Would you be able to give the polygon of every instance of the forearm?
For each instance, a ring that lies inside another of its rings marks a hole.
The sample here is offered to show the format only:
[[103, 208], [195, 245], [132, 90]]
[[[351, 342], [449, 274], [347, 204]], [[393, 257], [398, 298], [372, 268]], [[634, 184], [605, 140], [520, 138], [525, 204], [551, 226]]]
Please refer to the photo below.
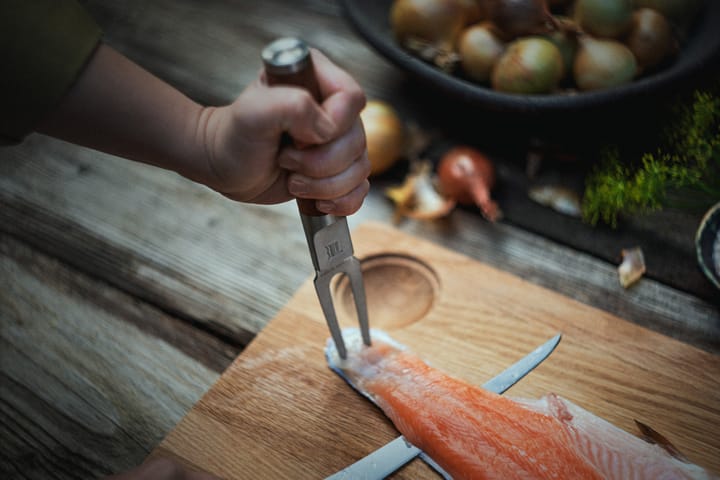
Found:
[[76, 82], [57, 107], [41, 120], [37, 131], [71, 142], [112, 154], [175, 171], [196, 180], [202, 181], [207, 167], [204, 148], [204, 124], [209, 111], [160, 79], [151, 74], [108, 46], [101, 44]]

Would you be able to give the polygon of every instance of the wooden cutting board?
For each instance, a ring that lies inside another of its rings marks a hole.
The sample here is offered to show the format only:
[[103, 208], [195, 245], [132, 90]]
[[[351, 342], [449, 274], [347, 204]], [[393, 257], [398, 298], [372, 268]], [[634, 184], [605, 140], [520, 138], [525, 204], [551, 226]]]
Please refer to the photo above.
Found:
[[[694, 462], [720, 473], [720, 358], [628, 322], [468, 258], [380, 224], [366, 224], [352, 234], [357, 255], [363, 264], [372, 328], [382, 328], [437, 367], [479, 385], [560, 331], [564, 338], [554, 353], [539, 367], [505, 395], [534, 398], [553, 391], [635, 434], [634, 418], [644, 422], [666, 436]], [[328, 369], [323, 352], [328, 333], [310, 279], [224, 373], [218, 381], [153, 452], [153, 456], [174, 456], [192, 468], [208, 471], [226, 479], [324, 478], [392, 440], [399, 434], [381, 412]], [[354, 325], [347, 283], [338, 278], [333, 289], [342, 324]], [[420, 460], [415, 460], [392, 478], [433, 479], [440, 478]]]

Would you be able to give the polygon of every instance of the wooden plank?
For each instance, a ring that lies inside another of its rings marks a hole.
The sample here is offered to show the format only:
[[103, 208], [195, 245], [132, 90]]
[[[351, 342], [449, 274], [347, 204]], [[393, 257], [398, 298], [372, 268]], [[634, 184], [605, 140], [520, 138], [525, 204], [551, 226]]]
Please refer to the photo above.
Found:
[[[176, 175], [34, 135], [22, 145], [2, 151], [0, 165], [0, 228], [84, 271], [169, 312], [196, 322], [239, 345], [245, 345], [282, 307], [311, 272], [308, 250], [293, 203], [270, 207], [238, 204]], [[432, 223], [409, 221], [401, 223], [401, 229], [447, 246], [632, 321], [710, 350], [719, 349], [720, 322], [709, 320], [718, 317], [717, 307], [648, 279], [626, 291], [619, 286], [614, 266], [504, 223], [489, 224], [471, 212], [458, 210], [445, 220]], [[349, 219], [353, 228], [369, 220], [388, 222], [392, 215], [392, 207], [382, 194], [383, 183], [378, 183], [360, 212]]]
[[[19, 146], [0, 150], [0, 208], [1, 229], [168, 312], [195, 322], [240, 346], [246, 344], [286, 302], [312, 270], [293, 204], [268, 207], [235, 204], [175, 175], [35, 136]], [[85, 2], [104, 27], [108, 41], [193, 96], [206, 101], [228, 101], [254, 76], [259, 65], [256, 53], [265, 41], [283, 33], [313, 35], [310, 39], [360, 79], [371, 97], [380, 96], [399, 101], [409, 118], [417, 117], [424, 123], [469, 139], [472, 128], [461, 129], [457, 118], [411, 96], [401, 74], [351, 35], [334, 2], [258, 2], [208, 1], [112, 2], [96, 0]], [[573, 251], [525, 232], [512, 220], [492, 227], [468, 210], [436, 224], [405, 223], [402, 228], [522, 275], [640, 324], [652, 326], [708, 349], [717, 344], [719, 323], [706, 321], [717, 313], [715, 305], [658, 286], [657, 295], [618, 291], [611, 265], [581, 254], [575, 262]], [[391, 210], [381, 191], [391, 179], [376, 179], [368, 203], [351, 222], [357, 226], [364, 217], [389, 222]], [[545, 223], [563, 229], [567, 224], [550, 215]], [[517, 177], [517, 171], [510, 172], [500, 163], [500, 174], [506, 178]], [[600, 273], [586, 278], [576, 268]], [[550, 252], [547, 256], [532, 256], [531, 250]], [[574, 284], [564, 284], [569, 271]], [[541, 208], [523, 215], [540, 215]]]
[[[292, 203], [272, 207], [238, 204], [176, 175], [34, 135], [22, 145], [0, 152], [0, 221], [0, 228], [69, 264], [180, 317], [194, 321], [240, 346], [246, 344], [283, 306], [312, 271], [307, 248], [295, 207]], [[445, 220], [431, 223], [407, 221], [399, 225], [404, 231], [423, 237], [627, 319], [715, 352], [720, 348], [720, 321], [711, 321], [720, 315], [713, 305], [648, 279], [625, 292], [618, 284], [615, 266], [565, 247], [505, 223], [489, 224], [471, 212], [458, 210]], [[383, 183], [379, 183], [359, 213], [349, 219], [353, 228], [369, 220], [388, 222], [392, 215], [392, 207], [382, 194]]]
[[[121, 3], [104, 0], [85, 0], [86, 7], [103, 28], [106, 41], [139, 63], [176, 86], [195, 99], [212, 104], [230, 102], [245, 86], [254, 80], [261, 65], [259, 53], [266, 44], [279, 36], [298, 36], [306, 40], [309, 44], [321, 49], [341, 66], [355, 75], [370, 96], [388, 98], [399, 91], [403, 75], [379, 57], [353, 34], [350, 27], [343, 19], [337, 2], [329, 0], [250, 2], [235, 0], [178, 1], [164, 0], [147, 3], [140, 0], [131, 0]], [[395, 84], [399, 84], [394, 92], [388, 89]]]
[[[479, 385], [556, 333], [563, 332], [563, 340], [555, 352], [542, 365], [510, 390], [510, 396], [534, 398], [553, 391], [628, 431], [635, 432], [635, 418], [665, 434], [691, 460], [720, 473], [720, 438], [714, 430], [720, 421], [720, 363], [718, 357], [633, 324], [450, 251], [379, 224], [367, 224], [356, 231], [356, 248], [364, 263], [370, 313], [376, 325], [444, 371]], [[322, 349], [328, 334], [310, 282], [306, 282], [283, 311], [265, 328], [152, 454], [173, 456], [194, 467], [228, 478], [324, 478], [394, 438], [398, 434], [381, 412], [327, 368]], [[393, 478], [433, 479], [438, 477], [419, 461]], [[344, 305], [343, 283], [339, 281], [333, 289], [337, 305]], [[355, 323], [345, 309], [338, 307], [343, 325]], [[417, 310], [416, 304], [427, 300], [429, 308]], [[425, 282], [430, 288], [417, 288]]]
[[[446, 219], [431, 224], [409, 221], [401, 223], [400, 230], [451, 249], [499, 269], [521, 277], [530, 282], [558, 292], [573, 299], [606, 311], [637, 324], [715, 353], [720, 353], [720, 309], [715, 305], [646, 277], [626, 290], [619, 283], [616, 263], [607, 263], [588, 253], [582, 253], [555, 242], [505, 223], [489, 224], [475, 214], [464, 211], [456, 211]], [[378, 216], [376, 203], [384, 200], [370, 196], [368, 207], [357, 215], [357, 224], [368, 221], [386, 221], [386, 217]]]
[[244, 345], [279, 310], [312, 269], [300, 222], [294, 206], [265, 207], [238, 204], [172, 173], [46, 139], [38, 136], [12, 151], [16, 158], [6, 158], [0, 167], [6, 175], [1, 179], [3, 228], [42, 249], [168, 311], [193, 319], [240, 345]]
[[[142, 462], [145, 457], [210, 386], [235, 354], [234, 350], [201, 332], [190, 333], [182, 323], [94, 279], [85, 276], [20, 244], [6, 235], [0, 235], [0, 445], [0, 477], [9, 478], [93, 478], [127, 469]], [[162, 332], [165, 338], [155, 337]]]

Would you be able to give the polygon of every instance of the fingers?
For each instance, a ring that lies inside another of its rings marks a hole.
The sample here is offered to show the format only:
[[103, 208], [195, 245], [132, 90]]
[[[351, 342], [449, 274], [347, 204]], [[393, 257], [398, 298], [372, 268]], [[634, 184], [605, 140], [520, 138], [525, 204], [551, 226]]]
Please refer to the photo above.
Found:
[[[352, 127], [366, 101], [364, 93], [359, 85], [350, 75], [330, 61], [325, 55], [314, 49], [310, 49], [322, 99], [319, 105], [307, 91], [299, 87], [276, 85], [271, 88], [265, 87], [270, 110], [278, 113], [274, 130], [278, 132], [288, 132], [295, 140], [305, 144], [322, 144], [343, 134]], [[260, 73], [261, 83], [266, 82], [265, 74]]]
[[353, 190], [344, 196], [336, 198], [332, 200], [320, 200], [316, 201], [316, 207], [321, 211], [325, 213], [340, 216], [347, 216], [356, 212], [361, 206], [365, 197], [369, 191], [370, 186], [369, 181], [365, 180]]
[[319, 50], [311, 49], [311, 53], [320, 90], [323, 100], [322, 104], [323, 108], [336, 125], [340, 132], [344, 132], [351, 128], [354, 121], [365, 106], [366, 98], [360, 85], [346, 72], [333, 63], [323, 54]]
[[[278, 166], [286, 173], [285, 184], [277, 180], [257, 201], [262, 201], [271, 189], [276, 199], [288, 194], [299, 198], [316, 199], [318, 210], [337, 215], [348, 215], [358, 210], [369, 190], [370, 163], [367, 158], [364, 132], [359, 116], [366, 103], [364, 93], [356, 81], [317, 50], [312, 49], [313, 62], [320, 92], [323, 100], [319, 105], [307, 91], [296, 87], [276, 85], [272, 87], [264, 86], [270, 109], [275, 112], [272, 117], [277, 119], [272, 129], [276, 134], [287, 132], [302, 148], [290, 146], [283, 149], [277, 158]], [[259, 84], [264, 83], [262, 74]]]
[[320, 106], [306, 90], [297, 87], [275, 86], [271, 88], [266, 88], [261, 94], [265, 101], [265, 108], [274, 123], [272, 131], [277, 136], [286, 131], [296, 142], [313, 145], [326, 143], [339, 134], [339, 129], [332, 117]]
[[366, 141], [362, 124], [360, 120], [356, 118], [352, 129], [336, 140], [326, 144], [313, 147], [299, 149], [290, 146], [283, 150], [278, 157], [278, 164], [282, 168], [314, 178], [318, 178], [335, 175], [346, 169], [366, 151]]
[[332, 201], [333, 205], [327, 202], [317, 208], [327, 213], [347, 215], [358, 209], [369, 187], [367, 180], [370, 172], [370, 163], [367, 157], [364, 132], [360, 121], [356, 120], [355, 124], [346, 134], [336, 141], [323, 145], [305, 149], [287, 148], [281, 153], [278, 160], [281, 167], [290, 172], [287, 179], [287, 189], [292, 196]]

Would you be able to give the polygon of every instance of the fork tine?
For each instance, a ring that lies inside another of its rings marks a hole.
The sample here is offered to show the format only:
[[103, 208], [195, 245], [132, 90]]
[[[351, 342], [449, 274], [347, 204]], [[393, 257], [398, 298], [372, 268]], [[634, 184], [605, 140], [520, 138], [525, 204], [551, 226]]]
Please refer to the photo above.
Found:
[[354, 301], [363, 341], [364, 345], [371, 345], [371, 341], [369, 329], [369, 325], [366, 296], [365, 292], [360, 263], [358, 259], [353, 256], [347, 260], [347, 265], [345, 272], [350, 281]]
[[342, 263], [331, 270], [317, 275], [314, 281], [315, 288], [321, 307], [339, 355], [342, 359], [346, 359], [346, 348], [339, 325], [330, 289], [330, 283], [333, 277], [338, 274], [343, 274], [347, 276], [350, 284], [361, 333], [364, 344], [370, 346], [371, 342], [366, 298], [360, 263], [356, 257], [352, 256], [345, 259]]
[[332, 297], [330, 291], [330, 282], [333, 276], [327, 275], [317, 275], [314, 281], [316, 291], [322, 310], [340, 358], [345, 359], [347, 355], [344, 342], [337, 318]]

